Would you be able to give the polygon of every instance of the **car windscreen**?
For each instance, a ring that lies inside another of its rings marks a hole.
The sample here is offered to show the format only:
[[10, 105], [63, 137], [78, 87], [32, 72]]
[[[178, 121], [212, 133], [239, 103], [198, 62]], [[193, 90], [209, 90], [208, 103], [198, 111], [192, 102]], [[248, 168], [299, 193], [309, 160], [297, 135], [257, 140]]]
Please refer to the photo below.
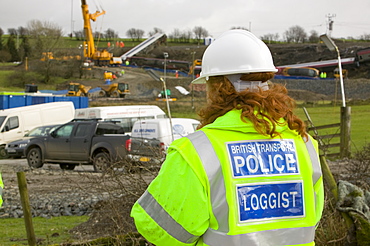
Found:
[[0, 116], [0, 126], [1, 126], [6, 118], [6, 116]]
[[26, 135], [31, 137], [36, 136], [44, 136], [48, 135], [48, 133], [56, 128], [58, 126], [43, 126], [41, 127], [37, 127], [31, 130], [31, 131]]

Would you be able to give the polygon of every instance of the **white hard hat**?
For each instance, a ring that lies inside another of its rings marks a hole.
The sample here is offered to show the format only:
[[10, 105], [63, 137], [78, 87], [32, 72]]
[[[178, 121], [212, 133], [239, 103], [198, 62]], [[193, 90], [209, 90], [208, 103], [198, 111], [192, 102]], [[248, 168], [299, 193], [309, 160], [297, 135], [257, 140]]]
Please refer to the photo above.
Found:
[[277, 70], [273, 63], [271, 53], [266, 44], [255, 36], [254, 34], [245, 30], [237, 29], [233, 29], [225, 32], [214, 41], [204, 52], [202, 60], [202, 70], [199, 77], [192, 82], [195, 84], [201, 84], [206, 82], [210, 76], [241, 74], [259, 72], [277, 72]]

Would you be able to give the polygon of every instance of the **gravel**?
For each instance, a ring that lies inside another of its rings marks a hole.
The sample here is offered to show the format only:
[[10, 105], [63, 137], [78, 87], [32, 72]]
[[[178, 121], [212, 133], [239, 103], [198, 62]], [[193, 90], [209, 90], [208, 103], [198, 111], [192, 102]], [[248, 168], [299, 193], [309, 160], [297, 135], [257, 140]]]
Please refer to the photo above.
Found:
[[2, 165], [3, 160], [0, 161], [0, 170], [2, 173], [4, 185], [3, 198], [3, 205], [0, 209], [0, 218], [19, 218], [23, 217], [23, 211], [20, 196], [20, 192], [18, 187], [17, 172], [24, 172], [26, 177], [29, 201], [31, 212], [33, 217], [42, 217], [47, 218], [59, 216], [73, 216], [90, 215], [93, 210], [94, 205], [100, 200], [107, 199], [108, 193], [100, 193], [93, 189], [88, 189], [92, 181], [83, 177], [87, 175], [98, 177], [91, 171], [81, 171], [76, 170], [72, 171], [64, 171], [60, 169], [58, 165], [35, 170], [31, 170], [24, 166], [14, 165]]

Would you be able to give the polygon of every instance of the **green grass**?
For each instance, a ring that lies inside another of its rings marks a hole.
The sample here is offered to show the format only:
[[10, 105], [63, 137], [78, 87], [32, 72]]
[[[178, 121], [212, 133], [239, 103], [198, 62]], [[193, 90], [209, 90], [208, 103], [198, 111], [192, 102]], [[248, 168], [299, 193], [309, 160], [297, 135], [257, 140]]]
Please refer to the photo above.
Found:
[[5, 62], [5, 63], [0, 62], [0, 67], [4, 67], [5, 66], [9, 67], [10, 66], [14, 66], [14, 67], [18, 65], [19, 64], [9, 62]]
[[[369, 131], [368, 122], [370, 122], [370, 105], [357, 105], [355, 106], [346, 106], [351, 108], [351, 152], [355, 152], [361, 150], [364, 146], [370, 142], [370, 136]], [[340, 114], [341, 106], [326, 106], [324, 107], [318, 107], [306, 108], [312, 121], [315, 126], [320, 126], [337, 123], [340, 123]], [[298, 108], [295, 112], [302, 120], [308, 120], [302, 108]], [[320, 130], [318, 134], [323, 135], [334, 133], [337, 129], [332, 129], [330, 130]]]
[[[88, 220], [88, 216], [63, 216], [59, 217], [54, 217], [49, 219], [38, 217], [33, 218], [33, 225], [36, 238], [37, 242], [41, 242], [37, 245], [47, 245], [71, 242], [73, 241], [68, 231], [79, 224], [84, 222]], [[2, 218], [0, 221], [0, 246], [9, 246], [28, 245], [27, 235], [23, 218]]]
[[[24, 89], [21, 89], [17, 87], [11, 87], [5, 86], [5, 82], [8, 81], [8, 76], [15, 72], [14, 71], [8, 70], [0, 70], [0, 91], [5, 91], [7, 92], [11, 91], [18, 92], [23, 90], [24, 92]], [[1, 62], [0, 64], [2, 64]]]
[[[370, 121], [370, 105], [356, 105], [352, 106], [346, 106], [351, 108], [351, 153], [362, 150], [363, 147], [370, 142], [370, 136], [368, 124]], [[305, 107], [312, 121], [315, 126], [321, 126], [331, 124], [340, 123], [341, 105], [331, 106], [322, 104], [316, 107]], [[171, 114], [172, 117], [179, 117], [199, 119], [199, 118], [196, 112], [202, 105], [203, 102], [198, 99], [194, 104], [195, 108], [193, 111], [191, 100], [184, 101], [170, 102]], [[308, 120], [302, 106], [298, 106], [295, 111], [295, 114], [304, 121]], [[319, 135], [326, 135], [328, 134], [339, 133], [339, 128], [331, 128], [329, 129], [319, 130]], [[163, 102], [157, 105], [167, 112], [166, 106]], [[339, 142], [339, 138], [330, 140], [330, 143], [335, 143]]]

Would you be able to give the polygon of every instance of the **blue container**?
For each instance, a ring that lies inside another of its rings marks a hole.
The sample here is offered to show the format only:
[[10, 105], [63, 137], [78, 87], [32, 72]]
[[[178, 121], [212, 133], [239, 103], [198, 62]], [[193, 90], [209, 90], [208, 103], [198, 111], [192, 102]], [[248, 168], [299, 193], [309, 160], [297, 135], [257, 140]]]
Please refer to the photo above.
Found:
[[20, 95], [9, 95], [9, 103], [8, 108], [13, 108], [26, 106], [26, 96]]
[[79, 108], [88, 108], [89, 106], [89, 101], [88, 97], [80, 97], [80, 103]]
[[71, 101], [73, 102], [75, 109], [83, 108], [87, 108], [89, 106], [88, 103], [89, 102], [87, 97], [53, 96], [46, 96], [24, 95], [1, 95], [0, 93], [0, 110], [33, 105], [52, 102]]
[[67, 96], [66, 96], [55, 96], [54, 98], [54, 102], [67, 101], [72, 101], [74, 105], [75, 109], [83, 108], [87, 108], [88, 106], [88, 98], [86, 97]]

